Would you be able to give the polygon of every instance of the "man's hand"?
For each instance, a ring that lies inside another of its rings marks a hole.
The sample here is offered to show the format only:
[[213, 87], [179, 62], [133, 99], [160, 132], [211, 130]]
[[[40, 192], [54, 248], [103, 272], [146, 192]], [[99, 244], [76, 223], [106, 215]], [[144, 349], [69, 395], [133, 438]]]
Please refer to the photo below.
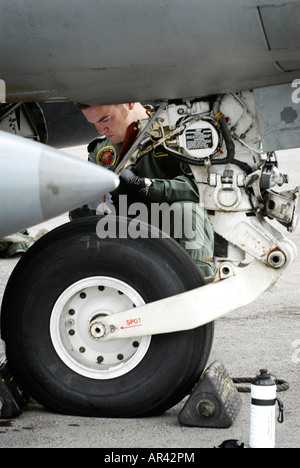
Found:
[[126, 192], [135, 195], [147, 196], [149, 188], [151, 184], [151, 180], [146, 178], [142, 178], [138, 176], [130, 169], [126, 169], [121, 173], [120, 178], [120, 188], [122, 192]]

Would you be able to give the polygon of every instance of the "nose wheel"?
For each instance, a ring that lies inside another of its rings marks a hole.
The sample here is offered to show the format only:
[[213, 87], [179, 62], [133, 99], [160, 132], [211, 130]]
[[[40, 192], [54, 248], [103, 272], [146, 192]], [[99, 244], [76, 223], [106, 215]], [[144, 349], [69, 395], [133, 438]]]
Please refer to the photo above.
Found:
[[[104, 317], [186, 291], [201, 286], [204, 282], [199, 270], [180, 245], [171, 239], [161, 238], [152, 239], [150, 226], [148, 238], [111, 238], [99, 239], [96, 232], [99, 218], [90, 217], [69, 223], [50, 232], [37, 241], [20, 260], [10, 278], [3, 299], [1, 313], [1, 337], [5, 341], [7, 358], [11, 371], [21, 388], [36, 401], [51, 411], [68, 414], [97, 417], [137, 417], [153, 415], [167, 410], [188, 394], [198, 380], [207, 362], [213, 339], [213, 323], [188, 331], [148, 336], [107, 340], [101, 340], [104, 331], [101, 324]], [[117, 227], [116, 232], [125, 232], [131, 220], [116, 218]]]

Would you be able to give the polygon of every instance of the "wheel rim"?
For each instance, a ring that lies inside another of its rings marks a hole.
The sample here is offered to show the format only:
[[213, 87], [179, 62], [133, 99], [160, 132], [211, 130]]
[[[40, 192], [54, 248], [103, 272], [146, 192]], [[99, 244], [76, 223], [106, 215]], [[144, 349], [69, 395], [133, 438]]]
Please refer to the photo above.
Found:
[[86, 377], [94, 379], [109, 379], [116, 378], [129, 372], [139, 364], [147, 352], [151, 341], [151, 336], [114, 340], [102, 342], [92, 337], [89, 331], [91, 321], [98, 317], [114, 314], [133, 307], [139, 306], [145, 303], [141, 296], [129, 285], [118, 279], [108, 277], [98, 276], [83, 279], [73, 284], [62, 293], [56, 302], [51, 314], [50, 325], [50, 334], [53, 346], [60, 359], [71, 369], [75, 372]]

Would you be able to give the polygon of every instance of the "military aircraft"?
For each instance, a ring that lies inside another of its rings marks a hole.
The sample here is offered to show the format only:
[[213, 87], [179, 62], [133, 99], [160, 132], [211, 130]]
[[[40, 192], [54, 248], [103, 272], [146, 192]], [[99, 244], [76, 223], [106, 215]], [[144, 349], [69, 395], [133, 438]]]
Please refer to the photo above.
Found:
[[[139, 122], [140, 135], [116, 170], [117, 174], [136, 163], [143, 155], [160, 145], [173, 157], [190, 165], [200, 192], [199, 208], [208, 212], [216, 234], [215, 263], [218, 271], [214, 278], [204, 279], [192, 260], [177, 242], [138, 219], [103, 217], [84, 218], [60, 227], [40, 239], [20, 260], [7, 285], [1, 309], [1, 335], [6, 344], [8, 362], [20, 385], [39, 402], [52, 411], [93, 416], [128, 417], [152, 415], [170, 408], [192, 389], [205, 368], [213, 341], [213, 320], [251, 302], [272, 285], [293, 262], [297, 254], [294, 244], [267, 220], [276, 220], [291, 232], [296, 229], [300, 188], [278, 192], [275, 188], [288, 182], [277, 166], [276, 149], [299, 148], [300, 46], [299, 20], [300, 1], [268, 0], [127, 0], [47, 1], [0, 0], [1, 65], [0, 78], [5, 89], [5, 98], [0, 110], [0, 129], [36, 140], [30, 147], [23, 141], [26, 160], [23, 164], [14, 154], [22, 154], [22, 144], [0, 132], [0, 148], [5, 150], [5, 161], [11, 158], [11, 169], [5, 173], [5, 189], [10, 195], [17, 183], [23, 198], [29, 189], [16, 173], [31, 165], [29, 154], [41, 151], [38, 159], [42, 165], [53, 156], [59, 168], [61, 154], [52, 149], [40, 151], [41, 142], [59, 146], [88, 142], [92, 131], [82, 123], [80, 111], [74, 109], [72, 101], [95, 105], [139, 101], [153, 104], [153, 112], [148, 120]], [[103, 236], [110, 222], [115, 223], [117, 236]], [[6, 216], [5, 222], [15, 227], [15, 221]], [[30, 179], [33, 168], [26, 172], [26, 184]], [[116, 174], [112, 174], [111, 185], [117, 184]], [[25, 209], [25, 221], [31, 207]], [[76, 167], [70, 179], [76, 178]]]

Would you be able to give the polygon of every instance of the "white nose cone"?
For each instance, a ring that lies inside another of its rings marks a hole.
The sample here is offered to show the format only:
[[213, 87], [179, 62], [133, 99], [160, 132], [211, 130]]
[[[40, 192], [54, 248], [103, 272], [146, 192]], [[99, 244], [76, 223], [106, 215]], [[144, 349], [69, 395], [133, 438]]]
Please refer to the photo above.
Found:
[[51, 147], [0, 131], [0, 238], [52, 218], [97, 199], [102, 195], [114, 190], [119, 184], [119, 179], [117, 175], [106, 169], [78, 159]]

